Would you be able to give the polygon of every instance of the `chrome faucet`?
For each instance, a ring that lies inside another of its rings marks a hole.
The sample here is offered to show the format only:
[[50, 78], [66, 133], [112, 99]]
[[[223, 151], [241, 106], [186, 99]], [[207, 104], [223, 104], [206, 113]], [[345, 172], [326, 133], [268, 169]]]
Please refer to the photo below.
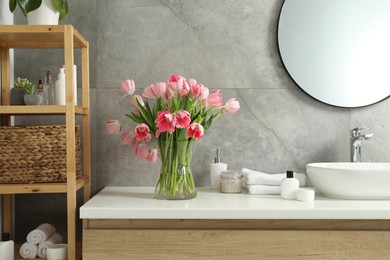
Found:
[[361, 160], [361, 148], [362, 140], [367, 140], [371, 139], [374, 134], [372, 133], [363, 135], [361, 131], [365, 128], [358, 128], [358, 127], [351, 130], [351, 161], [354, 162], [360, 162]]

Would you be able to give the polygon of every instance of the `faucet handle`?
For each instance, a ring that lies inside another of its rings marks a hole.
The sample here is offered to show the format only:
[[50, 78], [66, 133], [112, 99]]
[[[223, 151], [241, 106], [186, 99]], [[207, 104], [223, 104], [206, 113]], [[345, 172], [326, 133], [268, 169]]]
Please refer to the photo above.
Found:
[[351, 132], [351, 136], [354, 137], [359, 137], [357, 136], [361, 135], [363, 129], [367, 128], [365, 127], [356, 127], [352, 129]]

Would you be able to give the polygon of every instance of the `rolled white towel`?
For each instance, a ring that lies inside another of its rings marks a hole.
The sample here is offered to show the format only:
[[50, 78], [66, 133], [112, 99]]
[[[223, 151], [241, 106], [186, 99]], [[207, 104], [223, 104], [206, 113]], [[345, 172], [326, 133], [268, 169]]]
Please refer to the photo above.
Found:
[[47, 256], [47, 249], [50, 245], [62, 243], [63, 242], [63, 238], [60, 234], [56, 233], [54, 233], [49, 239], [43, 242], [38, 244], [38, 256], [42, 258], [46, 258]]
[[[258, 185], [267, 185], [280, 186], [283, 179], [287, 177], [285, 173], [275, 174], [269, 174], [261, 172], [255, 171], [245, 168], [244, 167], [241, 171], [243, 174], [243, 180], [249, 185], [255, 184]], [[306, 183], [306, 178], [305, 174], [301, 173], [294, 173], [294, 177], [299, 181], [299, 186], [303, 187]]]
[[48, 223], [43, 223], [38, 227], [30, 232], [27, 236], [27, 241], [31, 243], [36, 245], [40, 243], [45, 241], [54, 234], [56, 230], [54, 226]]
[[280, 195], [281, 193], [281, 186], [262, 185], [247, 185], [248, 193], [254, 195]]
[[33, 259], [37, 257], [38, 253], [38, 246], [34, 244], [27, 242], [25, 242], [20, 248], [19, 252], [22, 257], [24, 258]]

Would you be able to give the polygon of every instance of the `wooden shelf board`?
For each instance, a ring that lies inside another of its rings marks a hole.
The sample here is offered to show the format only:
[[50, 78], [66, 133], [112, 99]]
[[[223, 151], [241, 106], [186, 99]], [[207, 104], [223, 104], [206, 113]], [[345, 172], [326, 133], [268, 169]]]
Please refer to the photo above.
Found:
[[[73, 27], [70, 25], [0, 25], [0, 46], [8, 48], [64, 48], [64, 37], [65, 27]], [[88, 46], [88, 42], [77, 30], [73, 28], [73, 32], [74, 48], [84, 48]]]
[[[44, 183], [22, 184], [0, 184], [0, 194], [28, 194], [49, 193], [67, 193], [67, 182], [62, 182], [60, 183]], [[76, 190], [80, 189], [91, 181], [86, 177], [83, 176], [76, 179]]]
[[[0, 114], [15, 115], [65, 115], [66, 111], [66, 106], [49, 105], [35, 106], [18, 106], [14, 105], [16, 106], [0, 106]], [[75, 113], [79, 115], [84, 115], [88, 114], [88, 109], [86, 108], [80, 107], [76, 107], [75, 109]]]

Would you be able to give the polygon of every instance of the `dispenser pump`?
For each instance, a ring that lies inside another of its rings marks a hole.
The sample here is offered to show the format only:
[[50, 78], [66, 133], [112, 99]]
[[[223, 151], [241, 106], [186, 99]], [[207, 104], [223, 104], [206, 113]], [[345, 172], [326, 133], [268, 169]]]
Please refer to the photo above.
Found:
[[216, 151], [215, 163], [221, 163], [222, 161], [220, 157], [220, 149], [218, 148], [215, 149]]
[[221, 173], [227, 170], [227, 164], [220, 162], [222, 161], [220, 157], [220, 149], [218, 148], [214, 149], [212, 149], [216, 151], [216, 156], [214, 160], [215, 162], [211, 164], [210, 165], [210, 175], [211, 185], [212, 189], [217, 190], [221, 189], [220, 188], [221, 178]]

